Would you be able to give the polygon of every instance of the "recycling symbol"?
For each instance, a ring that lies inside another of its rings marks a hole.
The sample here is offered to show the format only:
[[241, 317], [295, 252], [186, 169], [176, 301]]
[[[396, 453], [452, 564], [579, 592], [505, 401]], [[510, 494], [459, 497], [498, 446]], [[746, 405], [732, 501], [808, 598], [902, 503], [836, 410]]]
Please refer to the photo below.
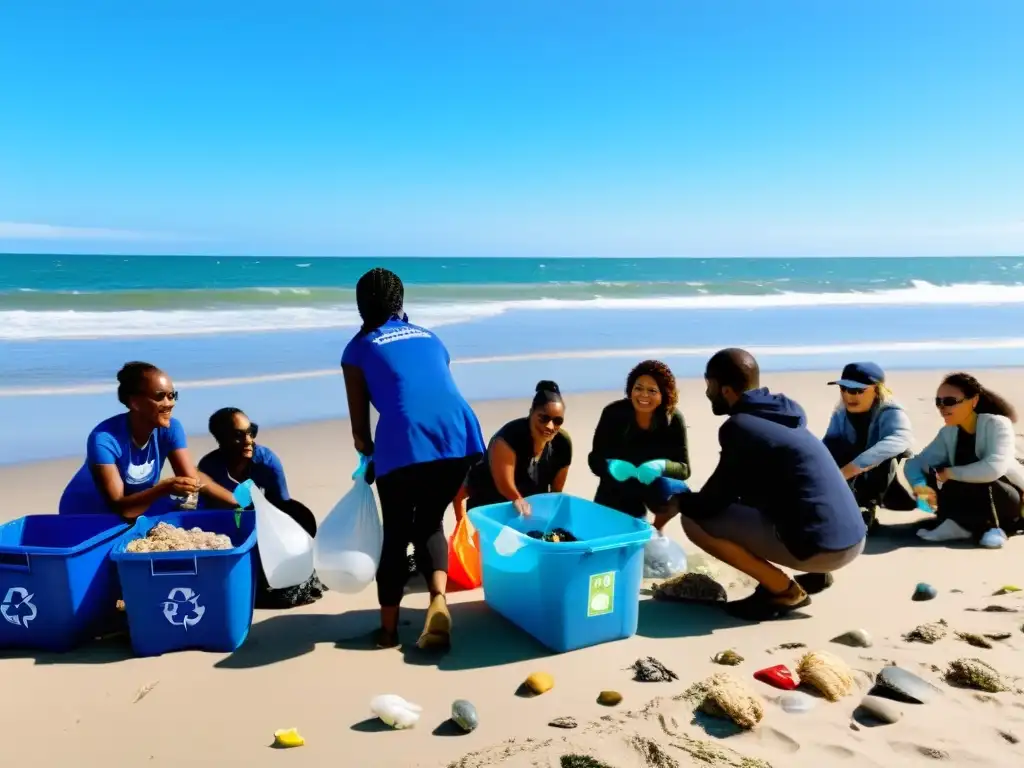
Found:
[[194, 592], [190, 587], [172, 589], [167, 598], [162, 604], [163, 614], [171, 625], [184, 627], [186, 631], [200, 622], [205, 613], [205, 607], [198, 604], [199, 594]]
[[16, 626], [27, 628], [29, 623], [37, 617], [38, 612], [36, 607], [32, 602], [33, 594], [29, 593], [24, 587], [10, 587], [0, 607], [0, 613], [7, 622]]

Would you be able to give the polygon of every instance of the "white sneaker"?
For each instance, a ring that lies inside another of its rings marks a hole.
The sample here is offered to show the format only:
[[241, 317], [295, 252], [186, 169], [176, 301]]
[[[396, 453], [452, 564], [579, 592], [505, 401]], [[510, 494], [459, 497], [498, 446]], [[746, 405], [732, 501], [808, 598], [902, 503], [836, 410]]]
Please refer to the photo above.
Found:
[[1001, 548], [1007, 541], [1007, 537], [1004, 531], [1000, 528], [993, 528], [988, 531], [981, 537], [980, 544], [981, 547], [995, 549]]
[[935, 543], [962, 540], [966, 540], [972, 538], [972, 534], [957, 523], [951, 519], [947, 519], [934, 529], [929, 531], [922, 529], [917, 532], [918, 537], [926, 541]]

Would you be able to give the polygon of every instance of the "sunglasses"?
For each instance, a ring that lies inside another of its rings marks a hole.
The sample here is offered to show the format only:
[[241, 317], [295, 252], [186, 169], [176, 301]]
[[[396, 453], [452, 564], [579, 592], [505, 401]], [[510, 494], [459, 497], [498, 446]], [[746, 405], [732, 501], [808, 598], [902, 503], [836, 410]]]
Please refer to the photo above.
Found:
[[158, 403], [162, 402], [165, 400], [169, 400], [173, 402], [179, 400], [179, 395], [178, 391], [175, 390], [171, 391], [159, 391], [147, 396], [151, 400]]
[[241, 443], [245, 441], [247, 437], [255, 439], [258, 433], [258, 425], [254, 423], [250, 423], [249, 429], [234, 429], [229, 432], [227, 436], [235, 442]]
[[936, 407], [953, 407], [964, 402], [966, 398], [958, 398], [951, 396], [945, 397], [935, 397], [935, 403]]
[[564, 417], [551, 417], [539, 412], [537, 418], [538, 422], [543, 425], [552, 424], [557, 427], [561, 427], [564, 422]]
[[862, 394], [866, 391], [866, 387], [851, 387], [839, 385], [840, 393], [847, 394], [858, 395]]

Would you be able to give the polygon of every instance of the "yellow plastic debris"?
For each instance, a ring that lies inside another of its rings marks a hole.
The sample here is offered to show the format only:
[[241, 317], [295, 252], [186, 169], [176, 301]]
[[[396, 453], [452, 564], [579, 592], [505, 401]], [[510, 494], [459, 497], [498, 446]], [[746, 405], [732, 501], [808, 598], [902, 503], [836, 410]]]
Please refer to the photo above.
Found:
[[550, 690], [554, 687], [554, 679], [550, 674], [542, 672], [535, 672], [526, 678], [525, 684], [529, 690], [538, 695], [542, 694]]
[[283, 748], [287, 748], [303, 746], [305, 742], [303, 738], [298, 732], [296, 728], [276, 730], [274, 734], [275, 745]]

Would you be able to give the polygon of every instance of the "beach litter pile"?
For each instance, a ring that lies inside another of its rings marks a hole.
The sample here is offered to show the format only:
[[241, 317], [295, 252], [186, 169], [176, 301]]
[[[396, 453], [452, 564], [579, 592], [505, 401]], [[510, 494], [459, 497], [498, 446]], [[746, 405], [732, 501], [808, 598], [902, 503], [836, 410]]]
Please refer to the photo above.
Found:
[[530, 530], [526, 535], [531, 538], [551, 543], [557, 543], [562, 542], [569, 543], [578, 541], [577, 537], [569, 531], [563, 528], [555, 528], [546, 533], [538, 530]]
[[146, 553], [180, 551], [203, 551], [228, 550], [232, 548], [232, 542], [228, 536], [204, 531], [197, 527], [187, 530], [162, 521], [151, 528], [145, 537], [129, 541], [124, 550], [129, 553]]

